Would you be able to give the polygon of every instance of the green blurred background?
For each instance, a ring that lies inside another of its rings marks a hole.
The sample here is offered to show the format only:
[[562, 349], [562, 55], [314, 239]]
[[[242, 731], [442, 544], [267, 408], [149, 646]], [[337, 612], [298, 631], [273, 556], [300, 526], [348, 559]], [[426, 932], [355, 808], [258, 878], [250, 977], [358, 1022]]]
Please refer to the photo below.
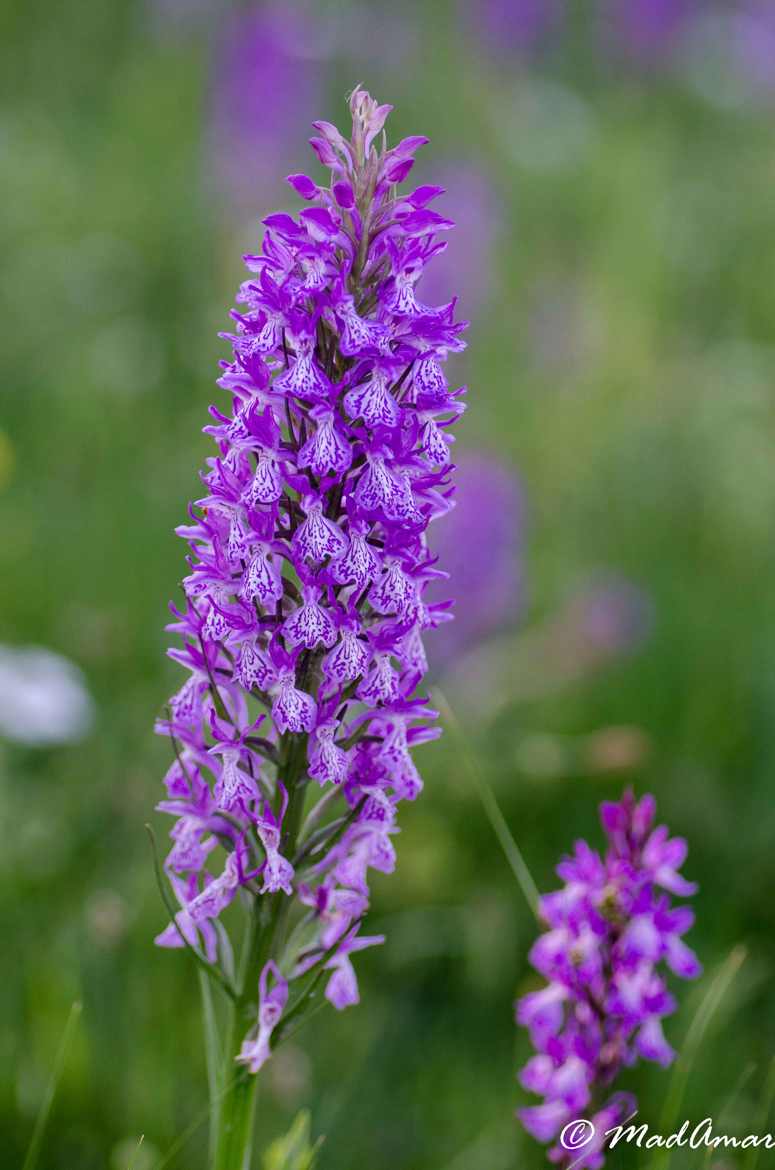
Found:
[[[504, 538], [520, 564], [519, 596], [498, 621], [461, 644], [437, 668], [477, 768], [493, 788], [541, 890], [554, 886], [553, 864], [581, 833], [597, 840], [596, 804], [629, 784], [656, 793], [662, 817], [691, 843], [686, 873], [701, 882], [693, 940], [707, 974], [687, 989], [667, 1034], [678, 1045], [714, 976], [738, 945], [747, 956], [693, 1059], [682, 1117], [713, 1116], [722, 1132], [749, 1132], [760, 1111], [775, 1032], [772, 992], [775, 858], [775, 545], [775, 284], [775, 25], [769, 5], [532, 2], [294, 7], [290, 38], [265, 11], [199, 0], [10, 5], [0, 11], [2, 51], [0, 349], [0, 642], [47, 647], [79, 666], [94, 704], [62, 743], [18, 743], [10, 716], [0, 748], [3, 975], [0, 987], [0, 1165], [20, 1166], [72, 1001], [84, 1004], [56, 1097], [40, 1165], [47, 1170], [127, 1170], [140, 1133], [146, 1136], [134, 1170], [150, 1170], [207, 1106], [196, 975], [185, 955], [152, 947], [164, 920], [143, 825], [153, 818], [169, 751], [151, 727], [178, 675], [165, 657], [167, 605], [183, 572], [183, 546], [175, 537], [209, 442], [201, 434], [223, 345], [217, 339], [240, 276], [240, 253], [259, 241], [261, 214], [291, 203], [282, 176], [311, 165], [305, 143], [312, 117], [343, 121], [345, 94], [358, 80], [396, 107], [391, 134], [428, 133], [421, 181], [443, 174], [463, 230], [446, 272], [473, 320], [459, 374], [471, 387], [456, 452], [500, 461], [523, 495]], [[513, 1028], [512, 1000], [532, 983], [526, 957], [535, 926], [481, 809], [455, 734], [422, 749], [423, 799], [403, 811], [397, 874], [376, 877], [369, 933], [385, 930], [388, 942], [358, 958], [363, 1003], [340, 1016], [326, 1010], [266, 1068], [259, 1112], [262, 1145], [286, 1130], [300, 1106], [310, 1106], [324, 1170], [513, 1170], [545, 1163], [513, 1118], [528, 1041]], [[628, 1075], [646, 1121], [656, 1127], [671, 1075], [647, 1068]], [[171, 1165], [200, 1170], [206, 1149], [201, 1128]], [[19, 695], [6, 670], [0, 702], [11, 713]], [[473, 193], [454, 201], [457, 174]], [[500, 572], [496, 549], [480, 573]], [[640, 1165], [633, 1149], [614, 1164]]]

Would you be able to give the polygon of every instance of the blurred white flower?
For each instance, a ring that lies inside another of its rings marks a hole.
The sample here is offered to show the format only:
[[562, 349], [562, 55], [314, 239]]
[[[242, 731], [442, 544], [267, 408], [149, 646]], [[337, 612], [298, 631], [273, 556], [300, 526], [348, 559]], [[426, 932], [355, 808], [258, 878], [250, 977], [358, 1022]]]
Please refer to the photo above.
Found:
[[89, 731], [94, 719], [94, 705], [80, 670], [66, 658], [42, 647], [0, 645], [0, 736], [32, 746], [43, 746], [77, 741]]

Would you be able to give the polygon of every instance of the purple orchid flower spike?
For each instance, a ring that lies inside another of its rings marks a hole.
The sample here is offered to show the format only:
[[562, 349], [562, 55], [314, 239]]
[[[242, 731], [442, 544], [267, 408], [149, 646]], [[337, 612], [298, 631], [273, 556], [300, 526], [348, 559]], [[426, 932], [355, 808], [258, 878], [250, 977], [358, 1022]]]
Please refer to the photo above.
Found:
[[[543, 1104], [519, 1109], [518, 1116], [529, 1133], [541, 1143], [554, 1142], [548, 1157], [557, 1164], [598, 1170], [603, 1163], [601, 1136], [636, 1111], [634, 1097], [610, 1091], [621, 1070], [642, 1058], [667, 1067], [676, 1055], [665, 1037], [662, 1020], [676, 1009], [667, 985], [662, 964], [680, 978], [694, 978], [702, 972], [698, 959], [682, 939], [695, 918], [686, 906], [673, 906], [668, 893], [691, 894], [697, 889], [677, 872], [687, 853], [686, 842], [669, 836], [666, 827], [652, 828], [657, 806], [649, 794], [638, 801], [627, 791], [620, 802], [601, 804], [601, 820], [609, 845], [603, 858], [581, 840], [556, 869], [565, 886], [540, 899], [540, 914], [548, 928], [531, 949], [530, 964], [548, 981], [544, 988], [521, 997], [516, 1006], [516, 1021], [527, 1029], [536, 1052], [519, 1074], [522, 1087], [544, 1098]], [[592, 1117], [597, 1138], [571, 1151], [556, 1140], [566, 1125], [579, 1117]]]
[[[434, 307], [417, 289], [426, 266], [442, 249], [452, 222], [429, 207], [440, 188], [400, 189], [426, 139], [412, 136], [389, 148], [384, 129], [390, 110], [358, 87], [350, 97], [352, 132], [346, 137], [328, 122], [316, 121], [312, 147], [329, 174], [324, 181], [296, 172], [288, 180], [303, 209], [266, 216], [261, 248], [245, 257], [247, 275], [239, 289], [218, 384], [230, 400], [229, 408], [211, 408], [206, 431], [217, 447], [201, 476], [203, 489], [178, 532], [190, 547], [183, 603], [169, 629], [183, 641], [170, 655], [189, 673], [157, 729], [174, 740], [176, 758], [166, 777], [167, 797], [159, 807], [177, 818], [166, 869], [183, 909], [157, 941], [166, 947], [191, 942], [236, 1002], [238, 1022], [248, 1016], [257, 982], [254, 1024], [243, 1044], [228, 1044], [223, 1084], [235, 1084], [224, 1100], [215, 1147], [218, 1168], [244, 1165], [253, 1077], [285, 1034], [288, 1016], [301, 1020], [313, 1001], [310, 986], [326, 971], [326, 997], [339, 1010], [359, 1002], [354, 956], [383, 938], [359, 933], [368, 908], [371, 872], [393, 872], [399, 806], [422, 791], [412, 749], [434, 736], [436, 714], [416, 692], [427, 670], [423, 641], [428, 630], [448, 620], [448, 601], [427, 595], [430, 584], [446, 577], [427, 545], [428, 525], [451, 510], [451, 433], [463, 410], [463, 390], [448, 386], [445, 359], [464, 348], [454, 298]], [[228, 933], [238, 902], [247, 910], [250, 924], [242, 960], [232, 965]]]

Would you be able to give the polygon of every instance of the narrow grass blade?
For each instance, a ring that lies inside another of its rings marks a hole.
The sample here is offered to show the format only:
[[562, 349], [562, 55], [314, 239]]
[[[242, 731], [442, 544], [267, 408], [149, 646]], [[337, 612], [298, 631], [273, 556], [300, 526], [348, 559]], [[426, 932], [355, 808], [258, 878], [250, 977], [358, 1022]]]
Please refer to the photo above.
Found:
[[56, 1092], [66, 1060], [69, 1048], [82, 1008], [80, 1002], [76, 1001], [71, 1007], [59, 1047], [55, 1058], [54, 1065], [37, 1117], [29, 1147], [21, 1170], [34, 1170], [37, 1166], [43, 1139]]
[[[746, 948], [741, 945], [734, 948], [717, 972], [697, 1010], [688, 1030], [682, 1049], [677, 1059], [668, 1092], [659, 1127], [660, 1134], [670, 1134], [674, 1129], [685, 1093], [689, 1075], [710, 1023], [739, 972], [747, 956]], [[660, 1170], [667, 1170], [671, 1159], [671, 1151], [665, 1150], [655, 1159], [654, 1166]]]
[[539, 892], [520, 849], [513, 837], [492, 790], [474, 759], [458, 721], [446, 697], [439, 688], [434, 688], [434, 703], [438, 706], [459, 750], [461, 760], [473, 784], [491, 826], [532, 913], [538, 919]]

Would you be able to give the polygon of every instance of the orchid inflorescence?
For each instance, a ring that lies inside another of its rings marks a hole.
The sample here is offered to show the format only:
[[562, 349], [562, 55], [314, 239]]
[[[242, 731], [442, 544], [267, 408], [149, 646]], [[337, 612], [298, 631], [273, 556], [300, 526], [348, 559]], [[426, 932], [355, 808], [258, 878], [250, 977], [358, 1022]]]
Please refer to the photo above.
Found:
[[[328, 122], [317, 122], [312, 147], [331, 177], [325, 186], [300, 173], [287, 180], [307, 205], [298, 215], [270, 214], [260, 252], [244, 257], [249, 275], [239, 289], [230, 342], [234, 353], [218, 381], [232, 401], [229, 412], [213, 407], [208, 431], [218, 447], [203, 473], [204, 493], [190, 509], [191, 523], [177, 530], [190, 546], [184, 605], [169, 628], [183, 639], [169, 654], [189, 672], [158, 728], [176, 747], [160, 809], [177, 817], [165, 870], [181, 908], [156, 941], [163, 947], [190, 946], [242, 1008], [254, 1005], [236, 1058], [252, 1073], [260, 1070], [290, 1017], [299, 1017], [319, 980], [336, 1009], [359, 1002], [352, 955], [383, 940], [360, 931], [369, 903], [369, 872], [392, 872], [398, 804], [417, 798], [422, 786], [411, 749], [437, 735], [434, 712], [416, 691], [427, 669], [422, 635], [450, 617], [449, 602], [427, 602], [425, 586], [442, 575], [425, 541], [428, 524], [451, 508], [450, 427], [462, 413], [461, 389], [450, 390], [442, 363], [463, 347], [453, 301], [437, 309], [421, 302], [415, 289], [426, 265], [446, 245], [436, 237], [454, 224], [428, 206], [442, 189], [430, 185], [399, 193], [425, 138], [410, 137], [387, 149], [383, 128], [388, 112], [359, 87], [351, 94], [352, 134], [349, 141]], [[222, 915], [235, 899], [247, 903], [250, 925], [239, 966]]]
[[609, 847], [603, 857], [582, 840], [576, 843], [574, 855], [564, 858], [556, 869], [564, 887], [540, 898], [540, 915], [547, 927], [530, 952], [531, 965], [548, 981], [545, 987], [522, 997], [516, 1004], [517, 1022], [527, 1027], [536, 1052], [519, 1074], [523, 1087], [545, 1098], [543, 1103], [518, 1111], [525, 1128], [540, 1142], [553, 1142], [573, 1118], [591, 1117], [593, 1138], [580, 1151], [553, 1144], [548, 1156], [556, 1163], [595, 1170], [603, 1164], [604, 1131], [622, 1123], [637, 1109], [631, 1093], [610, 1091], [621, 1071], [642, 1058], [668, 1066], [676, 1055], [664, 1036], [662, 1019], [675, 1010], [675, 1002], [666, 984], [663, 963], [680, 978], [694, 978], [702, 971], [698, 959], [682, 939], [695, 917], [686, 905], [673, 905], [669, 895], [690, 896], [697, 888], [678, 872], [687, 854], [686, 841], [670, 837], [666, 826], [653, 827], [656, 808], [654, 798], [647, 794], [638, 803], [629, 791], [619, 803], [603, 802], [600, 812]]

